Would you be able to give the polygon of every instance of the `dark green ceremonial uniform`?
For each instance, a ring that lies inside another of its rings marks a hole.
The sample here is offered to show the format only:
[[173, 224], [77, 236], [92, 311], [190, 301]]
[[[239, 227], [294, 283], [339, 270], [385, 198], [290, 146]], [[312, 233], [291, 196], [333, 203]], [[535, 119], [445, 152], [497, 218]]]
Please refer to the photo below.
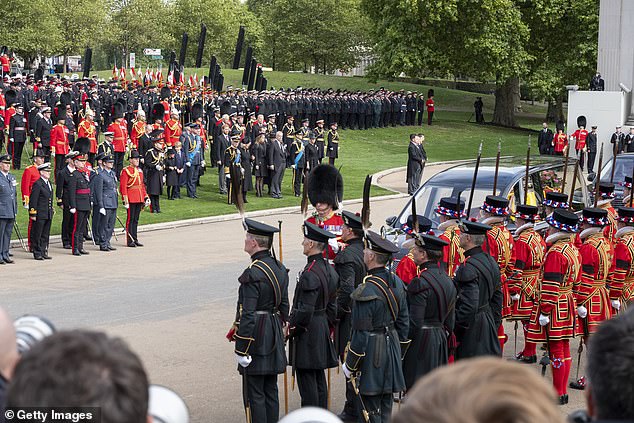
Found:
[[251, 256], [252, 262], [239, 278], [240, 284], [238, 298], [236, 322], [238, 328], [235, 338], [236, 342], [235, 349], [236, 354], [252, 356], [252, 362], [246, 367], [238, 366], [239, 372], [247, 375], [247, 395], [250, 405], [253, 422], [275, 423], [279, 418], [279, 408], [277, 376], [286, 370], [285, 342], [282, 328], [283, 324], [288, 318], [289, 307], [288, 296], [288, 270], [278, 261], [273, 258], [269, 251], [260, 251]]
[[371, 423], [390, 421], [393, 399], [392, 394], [405, 390], [405, 382], [401, 365], [401, 342], [406, 346], [409, 325], [409, 321], [404, 284], [397, 276], [381, 267], [369, 270], [364, 282], [352, 294], [353, 303], [352, 310], [352, 333], [345, 364], [351, 371], [359, 373], [358, 386], [363, 404], [369, 415]]
[[408, 391], [417, 380], [434, 369], [448, 362], [448, 348], [447, 335], [453, 331], [454, 325], [454, 310], [457, 292], [452, 281], [447, 275], [445, 271], [438, 267], [438, 263], [428, 262], [419, 266], [421, 273], [411, 281], [407, 288], [407, 298], [410, 316], [409, 337], [412, 341], [403, 360], [403, 371]]

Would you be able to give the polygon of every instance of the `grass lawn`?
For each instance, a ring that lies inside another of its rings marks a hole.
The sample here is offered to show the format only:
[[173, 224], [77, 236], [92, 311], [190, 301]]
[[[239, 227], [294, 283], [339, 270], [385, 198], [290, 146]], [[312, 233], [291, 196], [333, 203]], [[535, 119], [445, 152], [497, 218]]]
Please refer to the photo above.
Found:
[[[383, 170], [406, 165], [409, 134], [413, 132], [423, 132], [426, 137], [425, 147], [430, 161], [440, 161], [475, 158], [479, 143], [483, 141], [483, 156], [495, 156], [498, 144], [501, 140], [503, 155], [525, 155], [528, 136], [526, 131], [469, 123], [473, 102], [477, 94], [435, 87], [437, 106], [433, 126], [384, 128], [362, 131], [341, 131], [340, 156], [335, 165], [341, 168], [345, 184], [344, 199], [361, 198], [364, 176]], [[218, 178], [217, 169], [207, 169], [198, 191], [199, 199], [185, 198], [173, 201], [166, 200], [165, 196], [161, 198], [161, 214], [142, 213], [140, 223], [146, 224], [233, 213], [236, 207], [226, 204], [226, 196], [218, 193]], [[426, 93], [427, 87], [418, 85], [384, 81], [372, 84], [361, 78], [338, 77], [277, 72], [267, 72], [270, 86], [281, 87], [296, 86], [359, 90], [366, 90], [382, 86], [391, 89], [417, 90]], [[294, 197], [291, 185], [292, 173], [287, 169], [283, 182], [283, 198], [278, 200], [266, 197], [256, 198], [251, 192], [248, 198], [247, 211], [299, 205], [301, 199]], [[518, 121], [524, 128], [539, 129], [546, 108], [538, 106], [525, 105], [523, 114], [518, 117]], [[224, 70], [226, 85], [240, 86], [242, 71]], [[17, 220], [22, 234], [26, 237], [27, 211], [20, 208]], [[485, 119], [490, 120], [493, 106], [493, 97], [484, 95]], [[56, 207], [56, 213], [52, 227], [52, 234], [60, 234], [61, 210]], [[390, 192], [373, 186], [372, 195], [383, 195]], [[118, 215], [125, 222], [125, 209], [119, 207]], [[102, 77], [109, 78], [111, 71], [98, 72]], [[22, 171], [13, 172], [19, 183]], [[537, 154], [536, 139], [534, 135], [533, 152]], [[25, 152], [23, 168], [27, 165]], [[199, 76], [204, 72], [200, 69]]]

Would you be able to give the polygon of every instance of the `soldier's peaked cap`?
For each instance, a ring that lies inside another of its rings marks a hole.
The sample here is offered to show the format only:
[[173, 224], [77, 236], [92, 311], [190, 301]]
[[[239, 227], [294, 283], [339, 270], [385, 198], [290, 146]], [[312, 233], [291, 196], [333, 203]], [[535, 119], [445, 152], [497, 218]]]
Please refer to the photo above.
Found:
[[356, 214], [346, 210], [345, 210], [343, 211], [342, 212], [342, 217], [344, 224], [350, 228], [355, 229], [362, 229], [362, 221], [360, 216]]
[[378, 253], [383, 254], [391, 255], [398, 252], [399, 248], [393, 243], [387, 239], [383, 238], [377, 233], [372, 231], [368, 231], [365, 238], [367, 248]]
[[246, 232], [254, 235], [267, 236], [272, 237], [274, 233], [279, 232], [279, 228], [248, 218], [245, 218], [243, 222], [243, 226]]
[[492, 227], [488, 225], [478, 222], [473, 222], [469, 220], [462, 220], [459, 225], [460, 230], [464, 233], [471, 235], [482, 235], [486, 234], [488, 230], [492, 229]]
[[309, 239], [315, 241], [323, 243], [327, 243], [329, 239], [337, 237], [332, 233], [318, 226], [309, 222], [304, 222], [303, 231], [304, 237]]

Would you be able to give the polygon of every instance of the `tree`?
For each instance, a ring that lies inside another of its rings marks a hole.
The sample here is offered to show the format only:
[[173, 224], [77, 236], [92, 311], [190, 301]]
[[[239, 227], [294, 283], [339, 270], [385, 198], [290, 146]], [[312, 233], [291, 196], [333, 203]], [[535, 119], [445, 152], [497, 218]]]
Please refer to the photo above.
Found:
[[5, 41], [1, 44], [7, 44], [9, 48], [24, 60], [27, 68], [41, 55], [45, 56], [53, 54], [61, 44], [61, 35], [59, 31], [59, 20], [57, 19], [55, 5], [47, 0], [33, 0], [18, 4], [8, 1], [0, 2], [0, 14], [3, 18], [4, 24], [0, 26], [0, 39]]
[[95, 43], [101, 30], [106, 27], [108, 8], [108, 3], [104, 0], [53, 0], [52, 2], [59, 16], [59, 25], [61, 40], [59, 51], [64, 57], [63, 62], [64, 72], [67, 72], [68, 56], [74, 54], [83, 54], [84, 49], [88, 46]]

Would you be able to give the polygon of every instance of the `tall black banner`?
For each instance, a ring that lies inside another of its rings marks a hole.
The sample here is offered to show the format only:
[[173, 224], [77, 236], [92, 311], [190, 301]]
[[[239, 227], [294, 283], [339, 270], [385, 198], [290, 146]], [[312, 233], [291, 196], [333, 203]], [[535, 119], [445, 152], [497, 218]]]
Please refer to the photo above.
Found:
[[245, 29], [244, 26], [240, 26], [234, 57], [233, 62], [232, 69], [238, 69], [239, 67], [240, 60], [243, 46], [245, 33]]
[[88, 47], [87, 47], [85, 51], [83, 62], [83, 76], [84, 78], [88, 78], [90, 73], [92, 58], [92, 49]]
[[263, 75], [262, 68], [260, 67], [258, 67], [257, 72], [255, 86], [255, 90], [257, 91], [261, 91], [262, 89], [262, 83]]
[[212, 55], [209, 68], [208, 77], [209, 82], [211, 85], [214, 90], [216, 88], [214, 88], [216, 69], [217, 61], [216, 56]]
[[204, 50], [204, 46], [206, 37], [206, 31], [207, 31], [205, 23], [201, 23], [201, 29], [199, 38], [198, 43], [198, 47], [195, 66], [199, 69], [202, 65], [202, 59]]
[[251, 62], [249, 75], [248, 84], [248, 90], [250, 91], [254, 89], [255, 77], [257, 69], [257, 61], [254, 57]]
[[188, 41], [188, 34], [184, 33], [182, 37], [181, 48], [179, 54], [179, 59], [178, 63], [180, 67], [184, 66], [185, 60]]
[[253, 54], [253, 50], [251, 46], [249, 46], [246, 52], [246, 56], [244, 68], [242, 80], [242, 84], [243, 86], [247, 86], [248, 84], [250, 67]]

